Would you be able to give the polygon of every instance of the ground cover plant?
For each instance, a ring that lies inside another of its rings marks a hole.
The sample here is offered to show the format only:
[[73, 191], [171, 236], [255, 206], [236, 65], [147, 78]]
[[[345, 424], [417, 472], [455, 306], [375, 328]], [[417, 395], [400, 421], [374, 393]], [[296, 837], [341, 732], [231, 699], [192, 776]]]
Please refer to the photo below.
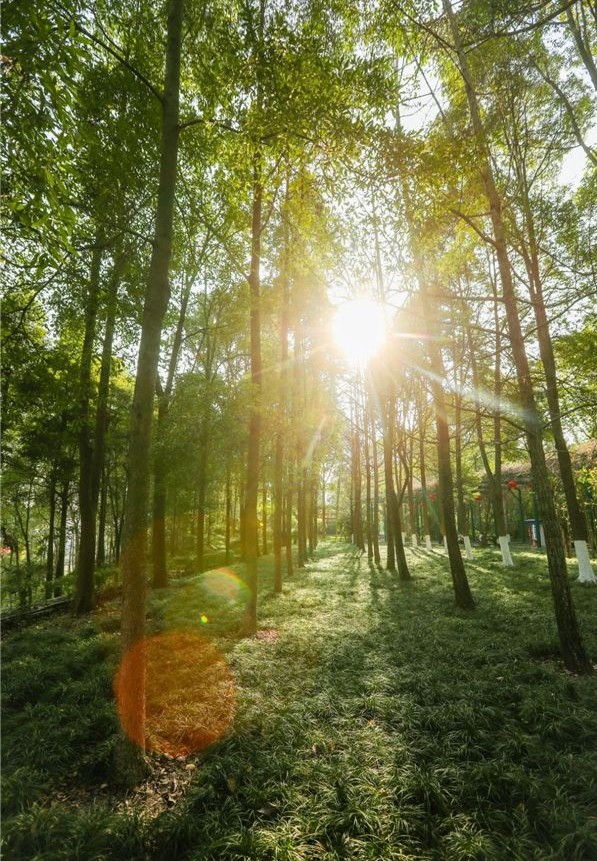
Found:
[[[503, 570], [497, 550], [477, 551], [468, 571], [478, 599], [474, 612], [456, 610], [450, 592], [447, 562], [440, 552], [408, 551], [413, 580], [404, 585], [351, 548], [330, 542], [320, 547], [314, 560], [285, 586], [283, 596], [273, 600], [271, 558], [261, 560], [262, 613], [256, 637], [238, 638], [243, 596], [215, 594], [207, 574], [184, 578], [151, 599], [148, 617], [150, 631], [197, 630], [212, 637], [233, 672], [237, 713], [224, 736], [207, 750], [179, 760], [153, 754], [153, 775], [132, 794], [111, 785], [111, 757], [118, 725], [111, 683], [118, 657], [118, 604], [109, 602], [87, 620], [52, 619], [6, 636], [4, 645], [3, 796], [5, 858], [47, 861], [115, 859], [342, 859], [562, 859], [597, 858], [597, 819], [594, 802], [597, 773], [597, 687], [594, 677], [575, 677], [565, 671], [559, 658], [542, 555], [517, 553], [518, 568]], [[596, 593], [589, 588], [572, 585], [590, 652], [597, 653]]]

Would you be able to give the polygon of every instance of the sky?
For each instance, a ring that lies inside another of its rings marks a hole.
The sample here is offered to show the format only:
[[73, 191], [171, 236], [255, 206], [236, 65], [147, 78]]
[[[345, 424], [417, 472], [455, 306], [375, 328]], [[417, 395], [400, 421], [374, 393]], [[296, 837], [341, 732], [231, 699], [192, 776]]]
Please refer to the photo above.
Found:
[[[569, 184], [576, 188], [580, 182], [588, 158], [580, 146], [576, 146], [564, 157], [559, 179], [561, 184]], [[588, 146], [593, 147], [597, 146], [597, 126], [594, 126], [585, 137], [585, 142]]]

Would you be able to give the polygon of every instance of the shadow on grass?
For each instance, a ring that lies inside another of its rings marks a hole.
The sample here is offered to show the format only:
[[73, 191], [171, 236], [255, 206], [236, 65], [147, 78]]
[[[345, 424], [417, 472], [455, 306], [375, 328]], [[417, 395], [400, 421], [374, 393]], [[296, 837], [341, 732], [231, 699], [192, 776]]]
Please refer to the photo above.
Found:
[[[478, 609], [469, 615], [455, 610], [445, 560], [416, 555], [417, 581], [402, 589], [397, 576], [382, 570], [348, 547], [326, 541], [310, 564], [285, 583], [282, 597], [270, 598], [272, 559], [260, 560], [261, 624], [275, 627], [280, 636], [271, 640], [229, 638], [238, 610], [234, 602], [209, 601], [199, 581], [160, 597], [154, 607], [156, 623], [195, 624], [200, 609], [209, 617], [211, 633], [221, 638], [236, 676], [238, 715], [227, 737], [205, 752], [184, 801], [153, 819], [142, 819], [133, 811], [115, 814], [102, 804], [75, 809], [46, 804], [43, 789], [36, 789], [41, 805], [22, 797], [4, 828], [11, 859], [43, 857], [43, 861], [165, 859], [285, 859], [292, 860], [353, 858], [452, 861], [456, 859], [589, 859], [597, 857], [597, 836], [591, 825], [597, 762], [597, 700], [594, 679], [569, 679], [555, 669], [548, 653], [528, 654], [528, 643], [544, 641], [553, 628], [550, 605], [535, 569], [498, 577], [482, 556], [473, 572]], [[74, 671], [83, 680], [105, 657], [72, 643], [78, 659], [56, 650], [61, 668], [55, 678], [47, 675], [52, 663], [47, 644], [34, 651], [35, 665], [20, 664], [24, 642], [9, 656], [22, 693], [11, 718], [18, 739], [18, 709], [39, 704], [44, 689], [48, 708], [57, 711], [61, 687]], [[75, 722], [99, 702], [77, 689], [80, 706], [60, 722], [63, 756]], [[32, 767], [26, 749], [9, 761], [14, 772]], [[67, 763], [75, 763], [88, 730], [82, 731]], [[39, 749], [38, 770], [57, 768]], [[35, 726], [43, 733], [43, 709]], [[597, 633], [593, 625], [591, 647], [597, 647]], [[109, 707], [109, 693], [97, 693]]]

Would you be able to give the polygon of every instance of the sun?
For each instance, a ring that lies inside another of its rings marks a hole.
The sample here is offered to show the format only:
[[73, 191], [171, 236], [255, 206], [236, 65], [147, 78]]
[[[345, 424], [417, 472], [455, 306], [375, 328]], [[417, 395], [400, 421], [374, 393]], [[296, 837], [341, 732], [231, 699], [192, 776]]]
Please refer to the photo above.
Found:
[[385, 316], [382, 307], [374, 301], [364, 298], [360, 298], [345, 302], [337, 308], [332, 324], [332, 331], [334, 343], [353, 367], [364, 367], [379, 352], [386, 338]]

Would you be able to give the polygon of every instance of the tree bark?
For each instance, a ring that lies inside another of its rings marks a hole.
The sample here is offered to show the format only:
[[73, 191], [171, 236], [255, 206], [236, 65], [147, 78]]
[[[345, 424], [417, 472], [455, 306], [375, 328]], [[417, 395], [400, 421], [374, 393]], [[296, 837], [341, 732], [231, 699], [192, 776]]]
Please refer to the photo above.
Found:
[[250, 272], [249, 277], [250, 299], [250, 356], [252, 393], [247, 460], [247, 481], [244, 504], [245, 547], [248, 596], [244, 622], [245, 633], [250, 634], [255, 633], [257, 626], [257, 570], [259, 547], [257, 503], [258, 497], [261, 425], [261, 393], [262, 389], [261, 362], [260, 266], [261, 250], [262, 205], [263, 193], [261, 170], [261, 154], [257, 151], [254, 156], [253, 171], [253, 192], [251, 233], [252, 237]]
[[54, 566], [55, 523], [56, 505], [56, 487], [57, 483], [56, 468], [56, 463], [52, 467], [48, 492], [49, 496], [49, 515], [46, 567], [46, 575], [45, 596], [47, 600], [52, 597], [53, 590]]
[[[158, 411], [156, 433], [156, 445], [154, 457], [154, 473], [152, 539], [153, 588], [165, 588], [168, 584], [168, 574], [166, 560], [166, 520], [167, 498], [167, 472], [166, 459], [162, 441], [165, 433], [165, 426], [170, 407], [170, 401], [183, 337], [186, 315], [193, 279], [189, 277], [184, 289], [169, 361], [167, 379], [163, 390], [158, 382]], [[206, 240], [203, 251], [207, 244]]]
[[68, 514], [68, 502], [70, 483], [69, 478], [63, 479], [60, 495], [60, 519], [58, 537], [58, 543], [56, 559], [56, 564], [54, 576], [54, 597], [59, 597], [62, 593], [62, 582], [65, 572], [66, 550], [66, 537]]
[[78, 419], [80, 424], [79, 433], [79, 499], [80, 537], [75, 588], [71, 609], [77, 616], [92, 611], [94, 603], [94, 592], [96, 505], [94, 501], [93, 448], [90, 413], [92, 374], [93, 345], [96, 332], [96, 324], [100, 290], [100, 276], [103, 251], [103, 232], [98, 228], [95, 237], [85, 311], [85, 328], [80, 362]]
[[[162, 104], [162, 124], [160, 154], [160, 168], [153, 245], [145, 296], [131, 420], [128, 459], [128, 484], [122, 553], [123, 601], [121, 624], [122, 649], [124, 654], [144, 637], [145, 627], [147, 509], [148, 505], [152, 418], [163, 321], [169, 299], [169, 271], [171, 258], [179, 131], [179, 103], [182, 24], [184, 0], [169, 0], [168, 7], [165, 82]], [[140, 662], [127, 681], [132, 709], [129, 732], [141, 751], [145, 749], [145, 666], [143, 650], [140, 650]], [[145, 770], [136, 750], [122, 738], [117, 750], [117, 770], [121, 781], [135, 782]]]

